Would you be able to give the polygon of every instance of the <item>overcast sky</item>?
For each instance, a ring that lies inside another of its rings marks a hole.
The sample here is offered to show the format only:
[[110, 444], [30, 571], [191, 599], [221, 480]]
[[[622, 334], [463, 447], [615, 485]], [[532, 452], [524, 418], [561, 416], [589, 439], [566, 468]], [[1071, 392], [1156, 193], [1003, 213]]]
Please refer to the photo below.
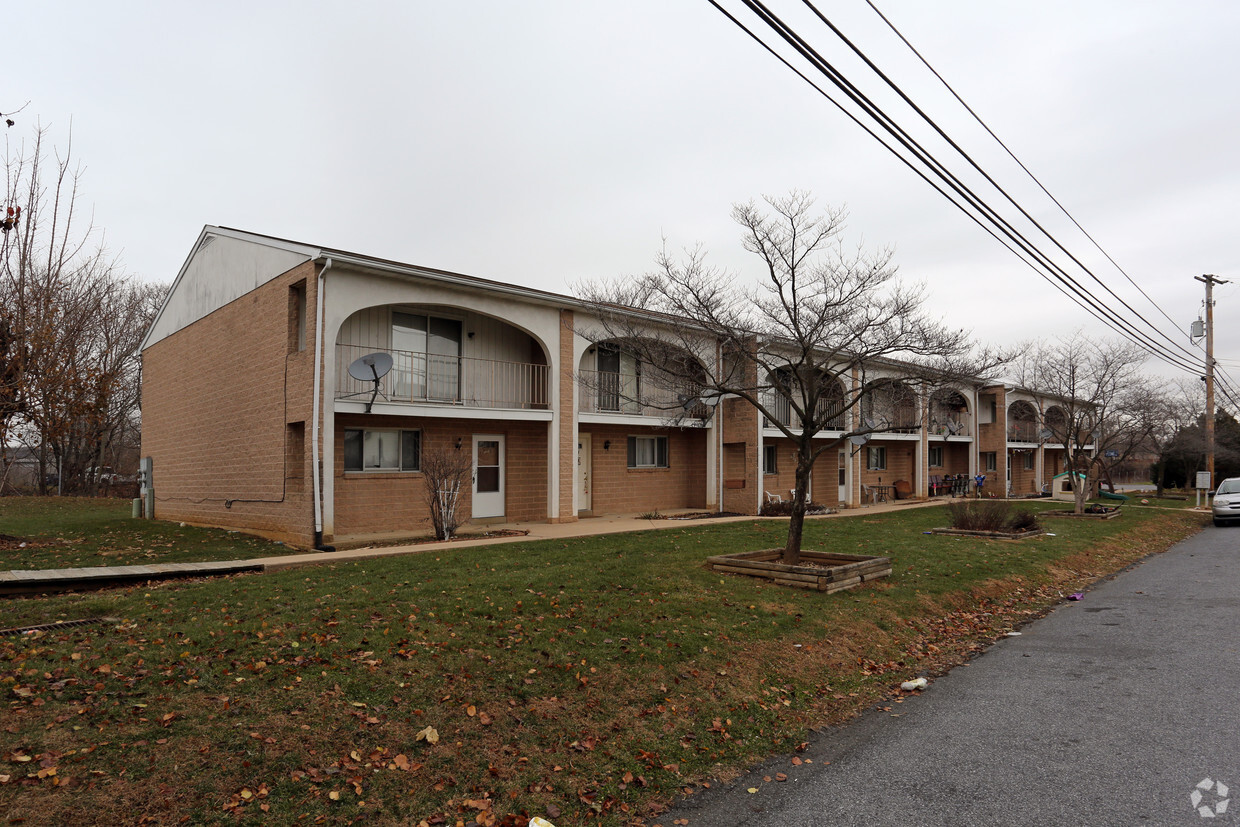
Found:
[[[664, 235], [674, 248], [702, 243], [716, 264], [757, 279], [757, 262], [742, 251], [730, 204], [799, 187], [850, 212], [848, 239], [871, 247], [892, 246], [903, 277], [926, 282], [930, 312], [1001, 345], [1073, 331], [1108, 334], [714, 9], [706, 0], [561, 0], [347, 3], [296, 2], [134, 3], [18, 3], [6, 9], [4, 112], [30, 101], [6, 136], [11, 149], [41, 122], [61, 147], [72, 129], [74, 153], [86, 169], [82, 197], [130, 273], [171, 282], [204, 224], [217, 224], [560, 292], [580, 280], [648, 270]], [[1217, 356], [1240, 378], [1240, 248], [1236, 226], [1240, 197], [1239, 3], [1232, 0], [1044, 0], [1038, 3], [875, 0], [876, 4], [1115, 260], [1179, 326], [1178, 331], [1054, 207], [933, 79], [863, 0], [820, 0], [819, 7], [1100, 279], [1182, 344], [1202, 305], [1202, 272], [1236, 280], [1216, 290]], [[871, 95], [882, 91], [835, 37], [793, 0], [774, 0], [772, 7]], [[729, 7], [754, 26], [757, 20], [733, 1]], [[1078, 267], [1071, 272], [1105, 295]]]

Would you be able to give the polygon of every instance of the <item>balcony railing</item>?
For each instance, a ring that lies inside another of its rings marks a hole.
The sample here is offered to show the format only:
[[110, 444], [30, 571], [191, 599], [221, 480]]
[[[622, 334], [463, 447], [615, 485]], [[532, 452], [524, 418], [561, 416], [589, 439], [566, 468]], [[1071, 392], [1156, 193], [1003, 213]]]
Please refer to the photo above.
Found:
[[[764, 427], [775, 427], [775, 421], [791, 428], [801, 428], [801, 420], [794, 412], [790, 401], [787, 396], [777, 393], [763, 394], [762, 401], [765, 407], [774, 415], [774, 420], [770, 417], [764, 417]], [[829, 419], [822, 430], [845, 430], [845, 418], [842, 413]]]
[[933, 436], [955, 436], [968, 437], [972, 436], [971, 427], [971, 419], [967, 416], [954, 416], [956, 417], [932, 418], [928, 426], [928, 433]]
[[583, 371], [578, 372], [580, 395], [580, 411], [584, 413], [613, 413], [669, 419], [684, 416], [705, 420], [710, 414], [710, 408], [702, 404], [694, 405], [686, 410], [684, 402], [697, 398], [696, 393], [642, 380], [639, 375], [605, 371]]
[[[549, 366], [543, 365], [471, 358], [443, 356], [407, 351], [387, 350], [393, 361], [393, 368], [379, 382], [379, 399], [407, 403], [437, 403], [481, 408], [544, 409], [548, 408]], [[369, 399], [374, 387], [374, 382], [357, 380], [347, 372], [351, 362], [377, 349], [351, 345], [337, 345], [338, 372], [336, 398]]]
[[1007, 432], [1007, 441], [1014, 442], [1036, 443], [1040, 441], [1040, 429], [1036, 422], [1019, 420], [1008, 423]]

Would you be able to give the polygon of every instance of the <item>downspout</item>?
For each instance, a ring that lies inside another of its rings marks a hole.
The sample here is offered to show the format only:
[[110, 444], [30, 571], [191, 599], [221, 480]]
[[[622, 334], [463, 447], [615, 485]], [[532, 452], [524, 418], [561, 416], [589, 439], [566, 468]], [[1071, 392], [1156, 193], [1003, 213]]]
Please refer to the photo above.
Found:
[[335, 551], [335, 547], [323, 545], [323, 511], [322, 502], [320, 432], [321, 371], [323, 358], [325, 317], [326, 313], [325, 292], [325, 273], [332, 265], [332, 259], [327, 257], [318, 275], [316, 298], [317, 305], [316, 336], [313, 385], [312, 438], [312, 465], [314, 520], [314, 549], [321, 551]]

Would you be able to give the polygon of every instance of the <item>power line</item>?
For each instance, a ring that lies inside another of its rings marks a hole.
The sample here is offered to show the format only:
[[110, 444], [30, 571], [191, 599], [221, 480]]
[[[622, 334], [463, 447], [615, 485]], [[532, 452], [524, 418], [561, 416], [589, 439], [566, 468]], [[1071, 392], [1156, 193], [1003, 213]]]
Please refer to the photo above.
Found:
[[[1117, 313], [1102, 305], [1096, 297], [1046, 255], [983, 200], [839, 72], [799, 35], [757, 0], [744, 0], [747, 6], [819, 72], [825, 76], [906, 150], [1010, 240], [1011, 244], [1004, 241], [977, 216], [915, 166], [911, 160], [877, 134], [837, 100], [811, 80], [756, 34], [714, 0], [708, 0], [715, 8], [830, 101], [923, 179], [1045, 279], [1093, 316], [1114, 330], [1135, 340], [1147, 351], [1178, 368], [1191, 370], [1179, 355], [1171, 354]], [[1059, 286], [1026, 257], [1033, 259], [1064, 286]], [[1046, 236], [1067, 252], [1049, 233], [1039, 227]], [[1076, 298], [1069, 295], [1064, 287], [1076, 294]], [[997, 190], [1002, 188], [988, 179]]]
[[[919, 116], [953, 149], [1054, 245], [1094, 280], [1099, 285], [1156, 333], [1187, 354], [1192, 354], [1183, 345], [1169, 337], [1117, 294], [1048, 231], [1001, 186], [953, 139], [884, 72], [809, 0], [803, 0], [804, 4]], [[1066, 213], [1062, 206], [1051, 195], [1051, 199]], [[996, 141], [1006, 148], [996, 136]], [[1043, 186], [1043, 191], [1050, 196]]]
[[910, 42], [902, 33], [877, 7], [872, 0], [866, 0], [867, 4], [892, 31], [942, 84], [961, 105], [977, 122], [1003, 149], [1039, 188], [1124, 277], [1178, 330], [1180, 323], [1175, 320], [1152, 298], [1076, 219], [1068, 210], [1043, 184], [1038, 178], [1014, 153], [1007, 145], [989, 126]]

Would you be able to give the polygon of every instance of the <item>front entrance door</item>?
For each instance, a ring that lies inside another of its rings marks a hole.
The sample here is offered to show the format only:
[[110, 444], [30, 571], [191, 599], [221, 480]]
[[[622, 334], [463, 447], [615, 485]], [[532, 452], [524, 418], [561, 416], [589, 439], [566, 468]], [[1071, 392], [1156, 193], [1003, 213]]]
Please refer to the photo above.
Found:
[[577, 507], [579, 511], [592, 511], [592, 473], [591, 434], [583, 433], [578, 436], [576, 476], [577, 492]]
[[840, 450], [838, 457], [838, 490], [839, 502], [844, 503], [848, 502], [847, 470], [848, 458], [848, 450]]
[[473, 435], [473, 463], [474, 467], [472, 497], [472, 518], [505, 517], [504, 468], [504, 435]]

